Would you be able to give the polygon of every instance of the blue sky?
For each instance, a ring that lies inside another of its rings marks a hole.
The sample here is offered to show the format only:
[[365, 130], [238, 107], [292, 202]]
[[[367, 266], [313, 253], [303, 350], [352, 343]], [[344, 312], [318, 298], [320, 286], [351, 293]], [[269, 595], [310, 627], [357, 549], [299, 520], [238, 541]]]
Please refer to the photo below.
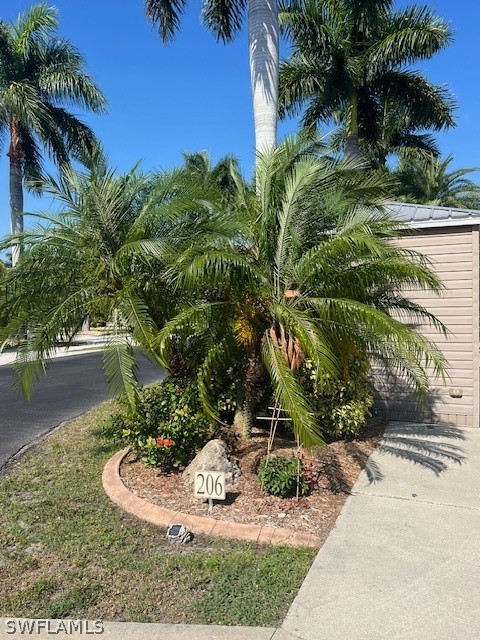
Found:
[[[144, 17], [143, 0], [56, 0], [60, 19], [60, 32], [80, 49], [87, 60], [88, 68], [108, 98], [109, 107], [107, 116], [86, 116], [105, 146], [112, 165], [125, 171], [141, 158], [145, 169], [168, 168], [180, 164], [182, 151], [208, 150], [214, 160], [229, 152], [239, 157], [246, 172], [250, 172], [253, 164], [253, 133], [246, 37], [244, 30], [231, 45], [221, 45], [199, 24], [200, 2], [191, 2], [183, 21], [183, 27], [173, 43], [165, 47]], [[454, 154], [456, 166], [480, 166], [477, 142], [480, 138], [479, 98], [478, 29], [480, 22], [480, 4], [473, 0], [432, 0], [429, 4], [438, 14], [451, 22], [455, 30], [455, 42], [434, 59], [418, 66], [432, 81], [449, 86], [454, 92], [459, 104], [456, 129], [438, 136], [444, 154]], [[8, 232], [8, 165], [3, 148], [0, 157], [0, 236]], [[32, 4], [23, 0], [9, 0], [0, 11], [0, 18], [10, 21]], [[25, 201], [28, 209], [45, 208], [46, 204], [30, 197]], [[280, 125], [280, 137], [295, 129], [295, 122]], [[412, 3], [399, 1], [397, 7]]]

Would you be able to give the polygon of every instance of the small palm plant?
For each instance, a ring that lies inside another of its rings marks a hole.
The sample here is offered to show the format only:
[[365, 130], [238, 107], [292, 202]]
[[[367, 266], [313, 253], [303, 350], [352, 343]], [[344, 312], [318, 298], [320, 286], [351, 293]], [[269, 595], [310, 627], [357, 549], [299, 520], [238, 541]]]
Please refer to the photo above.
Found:
[[358, 171], [358, 161], [335, 162], [307, 151], [301, 141], [288, 141], [273, 152], [258, 157], [255, 180], [257, 192], [246, 188], [237, 176], [238, 192], [235, 206], [211, 207], [210, 229], [192, 236], [191, 244], [171, 266], [169, 273], [174, 287], [190, 300], [159, 332], [158, 343], [163, 353], [172, 337], [182, 332], [205, 349], [199, 375], [199, 388], [204, 405], [211, 415], [216, 414], [210, 399], [211, 383], [235, 361], [239, 391], [237, 402], [246, 436], [252, 424], [259, 387], [271, 386], [275, 400], [291, 417], [295, 435], [305, 445], [322, 442], [321, 427], [317, 424], [297, 374], [306, 358], [318, 378], [338, 372], [339, 352], [355, 348], [365, 354], [388, 358], [420, 393], [429, 386], [425, 367], [432, 364], [434, 372], [442, 373], [445, 362], [433, 344], [400, 320], [410, 317], [420, 318], [443, 330], [442, 325], [422, 307], [404, 298], [402, 287], [441, 290], [441, 285], [422, 255], [395, 246], [389, 241], [400, 232], [399, 225], [385, 216], [380, 207], [361, 203], [378, 200], [384, 189], [379, 177]]
[[258, 157], [254, 189], [248, 188], [234, 166], [231, 174], [236, 187], [228, 198], [213, 182], [183, 170], [151, 178], [135, 171], [120, 177], [108, 170], [100, 153], [89, 172], [66, 171], [59, 180], [49, 179], [43, 187], [64, 207], [58, 216], [37, 216], [44, 226], [23, 235], [26, 248], [17, 268], [9, 272], [2, 283], [7, 293], [1, 312], [8, 320], [7, 333], [23, 341], [16, 366], [18, 383], [27, 395], [54, 350], [59, 334], [71, 341], [87, 315], [100, 304], [111, 318], [113, 335], [104, 352], [104, 370], [116, 392], [126, 392], [132, 406], [137, 402], [136, 346], [172, 371], [178, 354], [189, 364], [189, 377], [197, 375], [200, 397], [207, 414], [216, 416], [215, 395], [217, 382], [231, 376], [237, 388], [237, 422], [248, 436], [261, 388], [272, 391], [276, 404], [289, 414], [297, 440], [306, 446], [323, 441], [321, 425], [317, 423], [301, 382], [301, 371], [307, 361], [317, 380], [338, 375], [346, 354], [352, 352], [389, 359], [420, 393], [428, 388], [427, 365], [440, 375], [445, 363], [433, 344], [401, 320], [428, 321], [442, 331], [442, 325], [422, 307], [406, 299], [401, 290], [419, 287], [439, 292], [442, 286], [422, 255], [397, 247], [390, 240], [400, 232], [398, 224], [386, 218], [378, 202], [386, 189], [379, 176], [360, 171], [358, 161], [333, 161], [300, 140], [288, 140], [275, 151]]

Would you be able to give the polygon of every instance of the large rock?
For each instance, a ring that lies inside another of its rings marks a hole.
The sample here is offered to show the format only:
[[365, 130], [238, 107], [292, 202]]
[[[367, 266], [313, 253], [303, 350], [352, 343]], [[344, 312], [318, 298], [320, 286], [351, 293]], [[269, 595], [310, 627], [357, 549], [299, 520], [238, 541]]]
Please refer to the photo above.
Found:
[[183, 476], [189, 483], [193, 485], [196, 471], [219, 471], [225, 473], [225, 480], [227, 488], [233, 487], [240, 476], [241, 472], [236, 462], [229, 459], [225, 442], [219, 439], [215, 439], [208, 442], [183, 472]]

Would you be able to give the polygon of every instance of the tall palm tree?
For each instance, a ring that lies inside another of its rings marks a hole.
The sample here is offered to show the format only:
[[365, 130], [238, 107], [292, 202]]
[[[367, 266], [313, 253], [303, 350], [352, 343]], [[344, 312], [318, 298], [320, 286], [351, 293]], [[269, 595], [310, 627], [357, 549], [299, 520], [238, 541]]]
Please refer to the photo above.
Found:
[[404, 143], [415, 146], [430, 142], [417, 137], [418, 133], [426, 129], [438, 130], [454, 125], [452, 114], [454, 104], [451, 94], [444, 88], [435, 85], [409, 67], [413, 62], [429, 58], [448, 45], [451, 38], [450, 27], [425, 7], [413, 7], [398, 11], [393, 11], [393, 0], [285, 0], [280, 11], [280, 24], [291, 40], [293, 49], [290, 58], [281, 64], [280, 79], [280, 104], [282, 114], [296, 114], [303, 111], [302, 124], [310, 128], [318, 123], [333, 120], [342, 124], [345, 134], [345, 154], [356, 158], [360, 153], [359, 141], [368, 145], [382, 145], [382, 136], [389, 139], [388, 150]]
[[453, 158], [452, 154], [443, 159], [429, 155], [409, 156], [401, 158], [398, 167], [393, 175], [398, 181], [397, 198], [409, 202], [457, 208], [474, 209], [480, 209], [480, 185], [476, 183], [467, 176], [479, 170], [478, 168], [462, 168], [449, 171]]
[[[248, 22], [249, 55], [255, 131], [255, 148], [258, 152], [276, 147], [277, 128], [279, 44], [278, 13], [277, 0], [240, 0], [230, 3], [225, 3], [220, 0], [204, 0], [202, 12], [202, 19], [207, 28], [212, 31], [216, 38], [224, 42], [230, 42], [240, 29], [246, 11]], [[173, 38], [180, 25], [180, 20], [186, 4], [186, 0], [145, 0], [147, 17], [158, 27], [162, 41], [168, 42]]]
[[[85, 61], [76, 49], [68, 42], [58, 37], [56, 30], [58, 26], [57, 13], [55, 9], [44, 4], [37, 4], [11, 24], [0, 20], [0, 132], [9, 137], [10, 187], [11, 229], [14, 234], [23, 232], [23, 187], [27, 179], [37, 179], [42, 172], [42, 149], [46, 149], [55, 162], [63, 169], [72, 158], [82, 161], [86, 159], [93, 149], [95, 138], [92, 130], [64, 107], [76, 106], [95, 112], [102, 112], [107, 104], [100, 90], [84, 70]], [[21, 247], [16, 241], [12, 247], [12, 265], [17, 265]]]
[[425, 364], [431, 364], [438, 373], [443, 369], [443, 359], [432, 343], [400, 321], [398, 317], [423, 319], [441, 329], [441, 324], [423, 308], [403, 297], [402, 288], [429, 288], [440, 292], [441, 285], [421, 255], [394, 246], [388, 241], [399, 231], [398, 224], [386, 218], [378, 206], [369, 207], [364, 203], [382, 192], [381, 178], [356, 171], [358, 163], [336, 163], [305, 151], [299, 143], [288, 141], [273, 152], [259, 157], [256, 174], [257, 191], [239, 187], [236, 207], [211, 208], [211, 214], [224, 234], [212, 227], [196, 237], [172, 265], [171, 273], [177, 289], [189, 295], [189, 303], [161, 329], [158, 342], [163, 352], [179, 330], [203, 348], [203, 361], [199, 370], [199, 386], [202, 400], [209, 413], [215, 414], [209, 399], [211, 386], [234, 362], [241, 393], [237, 397], [246, 435], [252, 423], [259, 390], [271, 386], [275, 399], [291, 417], [296, 435], [305, 445], [321, 441], [321, 426], [317, 424], [304, 394], [298, 374], [306, 357], [311, 361], [317, 379], [337, 373], [339, 345], [369, 356], [378, 355], [393, 362], [419, 392], [428, 386]]

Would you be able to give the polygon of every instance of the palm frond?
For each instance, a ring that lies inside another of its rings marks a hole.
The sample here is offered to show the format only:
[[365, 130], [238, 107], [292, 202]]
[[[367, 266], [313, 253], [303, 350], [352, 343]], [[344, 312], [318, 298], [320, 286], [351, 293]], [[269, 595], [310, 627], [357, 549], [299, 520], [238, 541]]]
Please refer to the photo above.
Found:
[[131, 407], [135, 408], [139, 390], [137, 370], [137, 360], [134, 353], [132, 342], [128, 335], [123, 331], [121, 326], [117, 326], [115, 334], [111, 334], [102, 350], [103, 370], [111, 392], [116, 395], [120, 395], [125, 394]]
[[29, 48], [35, 40], [47, 37], [58, 27], [57, 10], [55, 7], [48, 7], [46, 3], [39, 3], [31, 7], [27, 12], [20, 14], [13, 28], [13, 32], [15, 37], [14, 42], [15, 51], [22, 56], [28, 56]]
[[201, 19], [204, 25], [213, 32], [217, 39], [228, 43], [236, 34], [240, 30], [247, 4], [246, 0], [205, 0], [202, 8]]
[[325, 445], [321, 430], [314, 417], [311, 409], [308, 405], [301, 387], [288, 365], [283, 353], [279, 347], [273, 344], [267, 333], [262, 342], [262, 357], [274, 386], [274, 392], [277, 400], [290, 417], [295, 435], [306, 448], [316, 445]]
[[180, 26], [180, 21], [185, 9], [186, 4], [186, 0], [145, 0], [145, 7], [146, 15], [153, 25], [157, 27], [160, 35], [164, 43], [172, 41]]

